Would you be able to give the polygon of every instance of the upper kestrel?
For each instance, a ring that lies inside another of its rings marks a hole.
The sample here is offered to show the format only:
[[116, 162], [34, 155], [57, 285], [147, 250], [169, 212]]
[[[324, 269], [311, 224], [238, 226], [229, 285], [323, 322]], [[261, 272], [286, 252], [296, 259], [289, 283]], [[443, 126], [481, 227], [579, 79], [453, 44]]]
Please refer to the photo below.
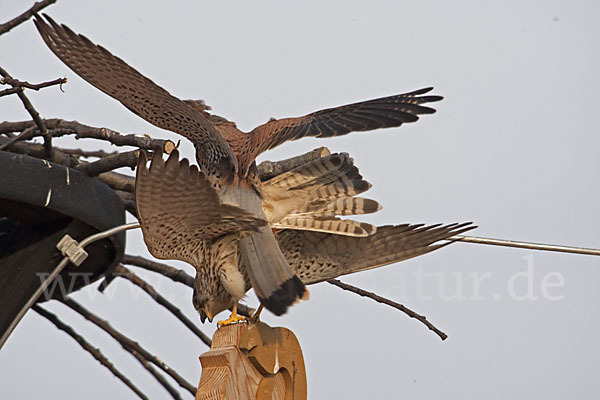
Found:
[[[257, 175], [255, 159], [259, 154], [286, 141], [307, 137], [334, 137], [352, 132], [399, 126], [404, 123], [417, 121], [420, 114], [432, 114], [435, 110], [422, 104], [440, 101], [442, 96], [428, 95], [430, 88], [314, 112], [302, 117], [272, 120], [247, 133], [239, 130], [233, 122], [208, 113], [207, 108], [200, 103], [176, 98], [102, 47], [45, 16], [47, 22], [38, 17], [35, 23], [44, 41], [63, 62], [84, 79], [120, 102], [137, 115], [157, 126], [177, 133], [191, 140], [195, 147], [197, 162], [208, 180], [217, 190], [221, 202], [239, 207], [258, 219], [265, 219], [260, 181]], [[303, 283], [293, 274], [270, 228], [262, 225], [256, 232], [239, 239], [239, 250], [252, 286], [265, 307], [277, 315], [283, 314], [289, 305], [305, 295], [306, 290]]]

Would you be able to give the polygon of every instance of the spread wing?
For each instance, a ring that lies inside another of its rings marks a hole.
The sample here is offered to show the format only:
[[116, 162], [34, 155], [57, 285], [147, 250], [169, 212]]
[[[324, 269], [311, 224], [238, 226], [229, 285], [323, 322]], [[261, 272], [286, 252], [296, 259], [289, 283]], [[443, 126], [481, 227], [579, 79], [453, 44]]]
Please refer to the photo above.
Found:
[[373, 235], [366, 237], [354, 237], [309, 231], [289, 230], [282, 231], [277, 236], [280, 248], [288, 261], [293, 272], [306, 284], [316, 283], [352, 273], [391, 264], [427, 253], [452, 243], [452, 241], [437, 243], [474, 228], [470, 223], [426, 226], [420, 225], [379, 226]]
[[405, 123], [418, 121], [419, 115], [435, 113], [435, 109], [421, 105], [442, 100], [442, 96], [426, 95], [434, 88], [425, 88], [416, 91], [337, 107], [314, 112], [302, 117], [272, 120], [256, 128], [250, 133], [253, 146], [256, 155], [273, 148], [287, 141], [295, 140], [305, 137], [330, 137], [344, 135], [354, 131], [367, 131], [381, 128], [396, 127]]
[[174, 150], [167, 161], [163, 160], [161, 150], [154, 153], [150, 167], [148, 169], [145, 153], [139, 155], [136, 177], [136, 204], [145, 242], [151, 254], [160, 259], [178, 259], [197, 265], [206, 241], [216, 238], [225, 234], [246, 231], [254, 232], [266, 222], [235, 206], [221, 204], [217, 192], [196, 166], [190, 166], [186, 158], [179, 162], [178, 152]]
[[237, 161], [229, 145], [198, 108], [175, 97], [104, 48], [95, 44], [85, 37], [75, 33], [65, 25], [60, 25], [44, 14], [48, 23], [38, 16], [34, 21], [44, 41], [60, 60], [86, 81], [120, 102], [131, 111], [155, 126], [180, 134], [193, 142], [196, 148], [200, 162], [223, 165], [224, 169], [237, 170]]

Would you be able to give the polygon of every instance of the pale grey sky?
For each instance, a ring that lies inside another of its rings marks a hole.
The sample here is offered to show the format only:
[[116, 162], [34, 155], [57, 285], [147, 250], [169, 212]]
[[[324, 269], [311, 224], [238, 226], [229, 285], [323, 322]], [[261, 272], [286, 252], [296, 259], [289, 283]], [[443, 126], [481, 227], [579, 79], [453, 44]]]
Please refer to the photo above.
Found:
[[[324, 140], [308, 139], [285, 145], [264, 155], [262, 159], [281, 159], [325, 144], [333, 151], [348, 151], [373, 187], [367, 194], [383, 203], [384, 209], [367, 220], [379, 224], [475, 221], [477, 235], [558, 244], [600, 247], [598, 165], [600, 138], [596, 119], [600, 96], [600, 3], [593, 1], [414, 2], [314, 1], [175, 1], [171, 2], [61, 0], [44, 12], [110, 50], [180, 98], [201, 98], [246, 131], [272, 117], [298, 116], [322, 108], [433, 86], [446, 98], [435, 106], [439, 113], [403, 127]], [[263, 313], [267, 323], [289, 327], [298, 336], [305, 355], [310, 398], [515, 399], [596, 399], [600, 393], [598, 345], [600, 258], [456, 244], [438, 252], [381, 269], [357, 274], [343, 280], [389, 297], [424, 314], [450, 337], [444, 342], [419, 323], [394, 310], [324, 284], [311, 287], [311, 299], [295, 306], [282, 319]], [[26, 316], [0, 352], [0, 398], [133, 398], [133, 394], [69, 337], [32, 312]], [[137, 132], [177, 139], [176, 135], [153, 127], [76, 76], [48, 50], [30, 21], [0, 37], [0, 64], [19, 79], [37, 82], [68, 76], [64, 94], [53, 88], [28, 95], [43, 117], [58, 117], [128, 133]], [[198, 357], [207, 348], [169, 314], [125, 282], [116, 282], [107, 296], [88, 288], [74, 297], [146, 346], [196, 384], [201, 373]], [[152, 398], [168, 398], [168, 394], [111, 338], [57, 303], [47, 307], [87, 336]], [[189, 290], [145, 271], [138, 271], [182, 307], [186, 314], [197, 321]], [[0, 121], [29, 118], [16, 97], [0, 98]], [[23, 0], [0, 0], [0, 19], [3, 23], [31, 5]], [[147, 255], [139, 231], [128, 234], [127, 252]], [[57, 140], [64, 147], [86, 147], [91, 143]], [[211, 335], [215, 325], [203, 325], [202, 329]], [[248, 295], [249, 304], [257, 304], [253, 294]], [[482, 280], [477, 293], [473, 280]], [[192, 148], [184, 142], [188, 158]]]

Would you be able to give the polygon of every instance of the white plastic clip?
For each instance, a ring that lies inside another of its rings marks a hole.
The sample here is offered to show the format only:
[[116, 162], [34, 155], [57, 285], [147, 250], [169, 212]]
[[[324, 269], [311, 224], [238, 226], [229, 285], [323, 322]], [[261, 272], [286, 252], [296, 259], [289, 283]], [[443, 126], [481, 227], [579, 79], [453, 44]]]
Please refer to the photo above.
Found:
[[88, 257], [88, 253], [79, 245], [79, 243], [67, 234], [58, 242], [57, 247], [64, 256], [68, 257], [71, 262], [77, 266], [78, 266]]

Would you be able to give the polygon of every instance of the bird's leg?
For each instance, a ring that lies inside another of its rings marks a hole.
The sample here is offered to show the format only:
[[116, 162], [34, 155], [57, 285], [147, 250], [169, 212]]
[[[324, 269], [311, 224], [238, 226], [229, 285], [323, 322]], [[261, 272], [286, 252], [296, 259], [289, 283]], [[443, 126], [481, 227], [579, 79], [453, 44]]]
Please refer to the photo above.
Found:
[[260, 321], [260, 315], [264, 307], [262, 303], [258, 306], [260, 307], [255, 311], [250, 320], [251, 322], [255, 323]]
[[228, 325], [246, 320], [244, 316], [240, 315], [237, 314], [237, 302], [234, 302], [231, 315], [227, 320], [221, 321], [218, 322], [218, 328]]

